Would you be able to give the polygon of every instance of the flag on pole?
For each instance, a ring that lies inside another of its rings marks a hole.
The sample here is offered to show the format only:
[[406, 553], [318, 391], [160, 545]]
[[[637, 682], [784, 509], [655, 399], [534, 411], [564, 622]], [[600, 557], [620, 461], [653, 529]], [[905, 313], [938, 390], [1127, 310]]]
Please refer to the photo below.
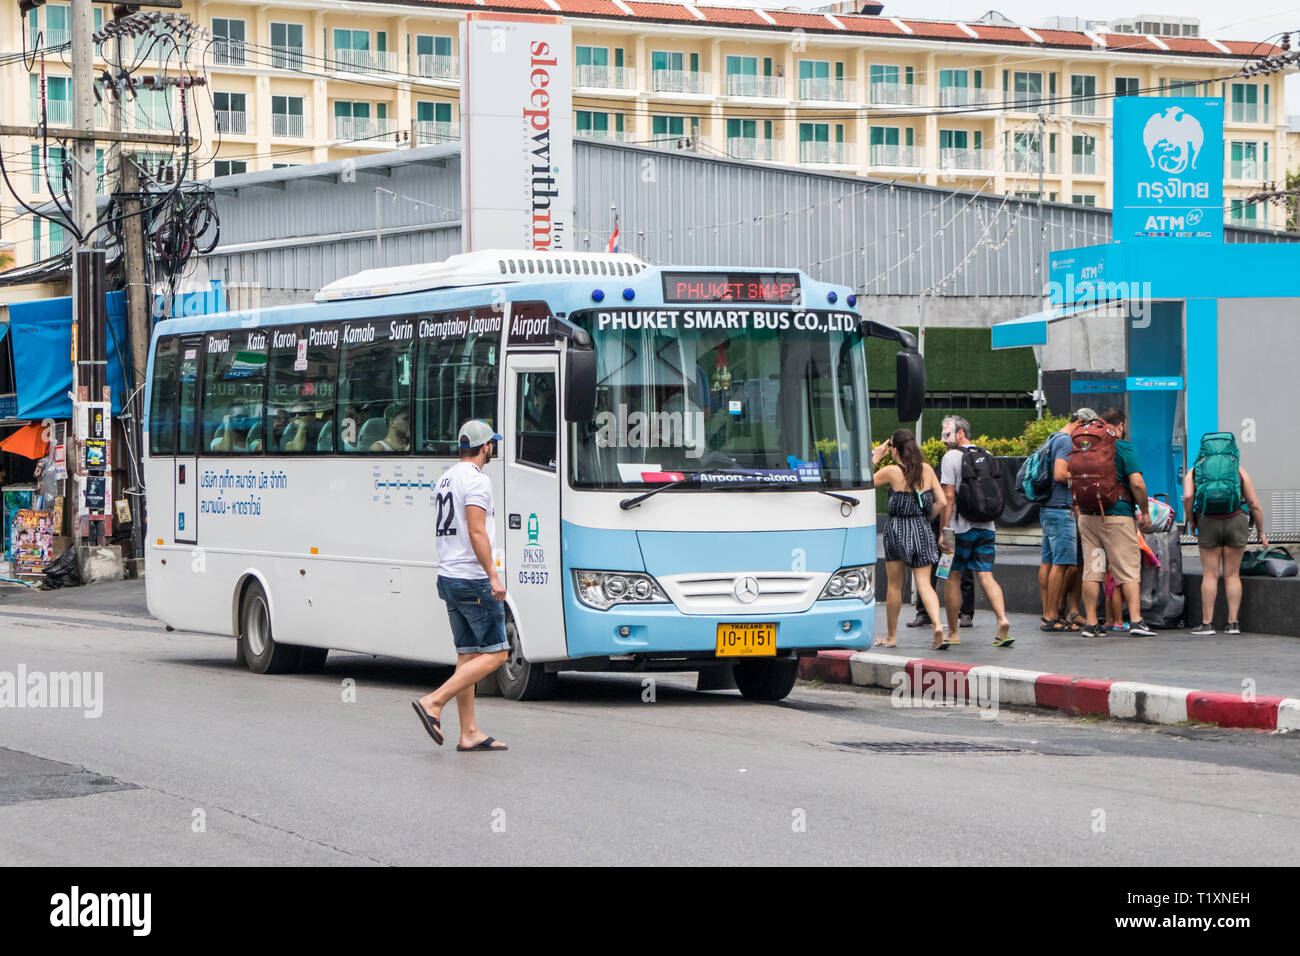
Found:
[[611, 253], [615, 253], [619, 252], [619, 239], [620, 235], [618, 218], [617, 213], [614, 218], [614, 228], [607, 247], [607, 252]]

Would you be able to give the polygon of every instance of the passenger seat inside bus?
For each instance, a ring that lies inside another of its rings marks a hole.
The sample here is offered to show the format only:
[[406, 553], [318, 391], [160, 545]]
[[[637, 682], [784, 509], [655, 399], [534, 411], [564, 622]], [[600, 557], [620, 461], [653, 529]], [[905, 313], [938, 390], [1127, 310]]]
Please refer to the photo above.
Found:
[[[332, 419], [324, 423], [317, 438], [316, 447], [318, 452], [332, 452], [334, 449], [333, 443], [334, 429], [334, 423]], [[346, 448], [351, 452], [352, 448]]]
[[382, 417], [369, 419], [362, 427], [359, 434], [359, 439], [354, 450], [362, 452], [370, 451], [371, 445], [384, 438], [388, 431], [387, 421]]

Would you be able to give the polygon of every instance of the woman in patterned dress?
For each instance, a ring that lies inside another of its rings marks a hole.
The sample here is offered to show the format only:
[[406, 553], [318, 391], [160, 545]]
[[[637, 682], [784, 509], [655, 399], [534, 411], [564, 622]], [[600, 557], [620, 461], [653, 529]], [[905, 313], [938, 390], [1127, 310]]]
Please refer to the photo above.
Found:
[[[931, 581], [931, 566], [939, 561], [938, 546], [929, 522], [931, 514], [941, 512], [946, 505], [946, 498], [934, 469], [926, 463], [911, 431], [899, 428], [886, 443], [873, 449], [874, 478], [877, 487], [889, 486], [888, 510], [889, 520], [886, 527], [884, 545], [887, 570], [887, 638], [875, 640], [877, 647], [896, 647], [896, 628], [902, 601], [902, 584], [905, 568], [910, 567], [926, 611], [934, 625], [932, 649], [943, 650], [949, 647], [941, 621], [938, 598]], [[888, 453], [897, 463], [880, 467], [880, 463]]]

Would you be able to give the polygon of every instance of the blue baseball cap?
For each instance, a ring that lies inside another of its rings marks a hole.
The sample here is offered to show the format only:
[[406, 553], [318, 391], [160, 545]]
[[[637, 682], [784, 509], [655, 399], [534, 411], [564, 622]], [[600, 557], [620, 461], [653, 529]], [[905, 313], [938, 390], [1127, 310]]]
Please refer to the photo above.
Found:
[[503, 436], [495, 432], [491, 425], [481, 420], [470, 420], [461, 427], [458, 441], [461, 447], [477, 448], [491, 441], [503, 441]]

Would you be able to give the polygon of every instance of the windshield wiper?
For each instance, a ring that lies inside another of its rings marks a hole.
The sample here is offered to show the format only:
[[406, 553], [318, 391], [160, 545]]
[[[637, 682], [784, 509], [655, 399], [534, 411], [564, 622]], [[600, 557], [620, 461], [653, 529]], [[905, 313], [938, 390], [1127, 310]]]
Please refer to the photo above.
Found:
[[859, 506], [861, 502], [858, 498], [848, 495], [830, 491], [824, 488], [818, 488], [819, 492], [841, 502], [846, 503], [853, 507]]
[[670, 488], [679, 486], [685, 483], [698, 480], [700, 473], [696, 473], [664, 484], [650, 491], [637, 496], [624, 499], [620, 501], [619, 505], [622, 510], [629, 510], [640, 505], [644, 501]]
[[716, 486], [720, 488], [742, 488], [751, 489], [755, 488], [776, 487], [773, 483], [758, 481], [756, 476], [719, 469], [707, 469], [707, 470], [691, 473], [680, 479], [666, 483], [648, 492], [620, 501], [620, 509], [627, 510], [636, 507], [649, 498], [671, 488], [689, 483], [698, 483], [703, 477], [711, 475], [738, 475], [752, 480], [745, 482], [737, 482]]

